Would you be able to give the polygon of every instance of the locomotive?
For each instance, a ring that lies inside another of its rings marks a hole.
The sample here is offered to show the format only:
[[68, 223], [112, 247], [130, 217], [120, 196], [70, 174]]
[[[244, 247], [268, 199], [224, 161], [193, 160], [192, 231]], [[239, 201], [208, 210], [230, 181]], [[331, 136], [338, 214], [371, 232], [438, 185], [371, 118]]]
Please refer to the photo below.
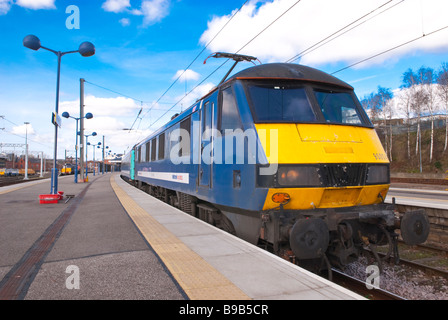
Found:
[[61, 175], [69, 175], [74, 174], [75, 170], [75, 165], [69, 163], [65, 163], [61, 170]]
[[[389, 244], [389, 256], [393, 254], [398, 261], [397, 240], [398, 230], [406, 244], [425, 243], [429, 232], [429, 221], [424, 211], [398, 213], [393, 205], [384, 202], [390, 186], [390, 164], [373, 125], [356, 97], [353, 87], [338, 78], [316, 69], [298, 64], [271, 63], [257, 65], [243, 70], [228, 78], [230, 70], [220, 84], [182, 113], [174, 116], [170, 121], [137, 144], [122, 158], [121, 177], [150, 194], [188, 213], [256, 245], [264, 246], [272, 252], [299, 264], [343, 267], [357, 258], [367, 246], [375, 252], [375, 246]], [[217, 52], [213, 57], [234, 59], [232, 70], [240, 61], [254, 61], [255, 57]]]

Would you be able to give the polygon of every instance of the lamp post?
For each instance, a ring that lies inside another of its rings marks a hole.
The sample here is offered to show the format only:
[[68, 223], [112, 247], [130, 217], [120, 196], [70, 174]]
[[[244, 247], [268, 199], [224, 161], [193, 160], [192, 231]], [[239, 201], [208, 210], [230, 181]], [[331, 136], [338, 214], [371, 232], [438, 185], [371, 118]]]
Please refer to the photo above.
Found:
[[27, 134], [27, 129], [29, 122], [24, 122], [24, 123], [26, 127], [26, 137], [25, 150], [26, 148], [25, 155], [25, 171], [24, 180], [28, 180], [28, 151]]
[[91, 144], [89, 143], [88, 142], [88, 137], [91, 136], [96, 136], [97, 134], [96, 132], [92, 132], [92, 134], [88, 135], [84, 135], [86, 139], [86, 178], [88, 175], [88, 167], [87, 158], [88, 154], [87, 150], [87, 146]]
[[104, 146], [103, 144], [102, 156], [103, 154], [103, 168], [102, 173], [103, 175], [106, 171], [107, 174], [107, 170], [105, 166], [106, 166], [105, 163], [105, 149], [109, 149], [109, 146]]
[[[95, 170], [96, 166], [95, 161], [95, 147], [100, 148], [101, 148], [101, 142], [96, 143], [98, 144], [94, 144], [88, 143], [86, 144], [93, 147], [93, 176], [95, 176]], [[98, 173], [99, 175], [99, 171], [98, 169]]]
[[67, 118], [72, 118], [76, 120], [76, 135], [75, 150], [76, 154], [75, 161], [75, 175], [74, 182], [77, 183], [78, 181], [78, 136], [80, 134], [78, 131], [78, 123], [80, 119], [84, 118], [88, 119], [92, 119], [93, 117], [92, 113], [88, 113], [83, 117], [75, 118], [77, 117], [70, 116], [68, 112], [63, 112], [62, 115], [62, 117]]
[[54, 118], [55, 118], [54, 124], [55, 126], [54, 151], [53, 166], [51, 174], [51, 194], [57, 194], [58, 188], [58, 180], [57, 157], [57, 145], [58, 127], [61, 124], [56, 120], [58, 116], [59, 100], [60, 72], [61, 60], [62, 56], [66, 54], [79, 52], [83, 57], [87, 57], [91, 56], [95, 54], [95, 48], [93, 44], [89, 42], [84, 42], [80, 44], [78, 50], [74, 51], [60, 52], [62, 51], [56, 51], [42, 46], [39, 38], [34, 35], [27, 35], [23, 40], [23, 45], [28, 48], [36, 51], [41, 48], [46, 50], [52, 52], [57, 55], [58, 59], [57, 75], [56, 94], [56, 101]]
[[104, 174], [105, 170], [105, 148], [107, 149], [110, 147], [106, 146], [105, 145], [105, 137], [103, 134], [102, 150], [102, 174]]

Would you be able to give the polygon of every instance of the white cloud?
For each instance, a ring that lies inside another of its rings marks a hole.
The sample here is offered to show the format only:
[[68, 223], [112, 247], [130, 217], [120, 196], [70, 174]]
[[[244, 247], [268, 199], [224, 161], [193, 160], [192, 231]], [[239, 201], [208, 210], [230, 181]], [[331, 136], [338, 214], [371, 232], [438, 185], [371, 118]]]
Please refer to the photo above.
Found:
[[0, 15], [6, 14], [9, 11], [12, 4], [12, 0], [0, 0]]
[[17, 0], [16, 3], [18, 5], [25, 8], [37, 10], [40, 9], [54, 9], [56, 8], [55, 3], [54, 5], [55, 0]]
[[55, 0], [16, 0], [14, 4], [14, 0], [0, 0], [0, 15], [3, 15], [8, 13], [12, 5], [15, 4], [24, 8], [36, 10], [43, 9], [54, 9], [56, 8], [55, 3], [54, 5]]
[[[145, 131], [129, 132], [122, 130], [131, 126], [135, 119], [141, 107], [141, 105], [134, 100], [125, 97], [105, 98], [98, 97], [91, 95], [87, 95], [84, 100], [85, 108], [85, 113], [91, 112], [94, 118], [84, 121], [85, 134], [89, 134], [93, 132], [97, 132], [97, 137], [89, 137], [89, 142], [95, 143], [102, 142], [102, 136], [105, 135], [105, 143], [113, 152], [122, 153], [129, 146], [131, 146], [150, 133]], [[67, 119], [63, 118], [62, 126], [59, 132], [60, 154], [63, 149], [71, 150], [74, 154], [76, 123], [75, 119]], [[72, 117], [79, 117], [79, 100], [73, 100], [71, 101], [61, 101], [59, 108], [61, 114], [65, 111], [70, 113]], [[90, 146], [88, 157], [91, 159], [93, 151]], [[100, 153], [97, 149], [97, 157]]]
[[119, 20], [119, 23], [123, 26], [129, 26], [130, 24], [130, 19], [126, 18], [123, 18]]
[[141, 7], [141, 11], [144, 16], [144, 25], [150, 25], [160, 21], [169, 14], [170, 0], [146, 0], [148, 1], [143, 1]]
[[[314, 66], [323, 64], [340, 62], [353, 63], [398, 45], [422, 35], [422, 31], [428, 33], [446, 25], [445, 14], [448, 10], [448, 0], [426, 0], [423, 6], [419, 0], [409, 0], [402, 2], [392, 2], [355, 24], [363, 23], [325, 45], [302, 57], [300, 63]], [[315, 0], [300, 2], [245, 47], [238, 53], [256, 56], [263, 62], [284, 62], [305, 50], [385, 3], [385, 0], [360, 1], [354, 0]], [[237, 52], [261, 31], [294, 4], [296, 0], [274, 0], [269, 2], [253, 0], [247, 3], [209, 46], [210, 51]], [[398, 57], [416, 50], [435, 50], [448, 47], [446, 40], [448, 31], [432, 35], [372, 60], [368, 63], [381, 63], [394, 56]], [[210, 41], [235, 12], [225, 16], [215, 16], [209, 21], [207, 30], [201, 35], [200, 42], [204, 45]], [[400, 4], [381, 14], [377, 14], [398, 3]]]
[[180, 76], [179, 81], [184, 82], [187, 80], [198, 80], [200, 76], [199, 73], [196, 72], [192, 70], [188, 69], [189, 70], [178, 70], [172, 79], [176, 79]]
[[[84, 100], [85, 108], [85, 113], [90, 112], [95, 116], [134, 116], [135, 112], [141, 108], [133, 99], [123, 97], [109, 98], [104, 98], [96, 97], [91, 95], [87, 95]], [[79, 107], [80, 103], [78, 99], [73, 101], [65, 101], [61, 102], [59, 107], [62, 112], [66, 111], [70, 113], [70, 115], [75, 116], [75, 117], [79, 115]]]
[[130, 0], [108, 0], [102, 4], [102, 7], [105, 11], [117, 13], [124, 11], [129, 7], [130, 7]]
[[14, 126], [12, 129], [11, 133], [14, 134], [21, 135], [25, 136], [27, 132], [28, 133], [28, 137], [31, 135], [35, 134], [35, 131], [31, 123], [27, 125], [24, 124], [19, 126]]
[[[171, 0], [142, 0], [140, 9], [132, 8], [129, 0], [108, 0], [103, 3], [102, 7], [105, 11], [112, 12], [116, 13], [125, 12], [132, 15], [143, 16], [143, 26], [148, 26], [156, 23], [161, 21], [165, 17], [169, 14]], [[128, 18], [124, 18], [119, 21], [123, 26], [127, 26], [130, 22]]]

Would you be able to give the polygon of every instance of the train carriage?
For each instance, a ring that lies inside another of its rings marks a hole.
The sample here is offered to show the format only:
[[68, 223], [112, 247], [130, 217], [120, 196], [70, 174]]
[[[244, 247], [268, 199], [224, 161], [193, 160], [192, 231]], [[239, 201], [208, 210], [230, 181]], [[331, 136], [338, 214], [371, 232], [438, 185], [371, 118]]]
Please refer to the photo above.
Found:
[[[325, 260], [337, 265], [344, 265], [356, 259], [364, 246], [388, 243], [396, 248], [396, 228], [401, 229], [404, 240], [409, 243], [420, 243], [426, 240], [429, 230], [428, 220], [424, 212], [412, 212], [399, 217], [392, 206], [384, 203], [390, 184], [389, 162], [373, 126], [350, 85], [324, 72], [302, 65], [273, 63], [252, 67], [239, 72], [222, 83], [184, 112], [176, 117], [133, 148], [122, 167], [122, 175], [138, 187], [204, 220], [255, 244], [264, 244], [277, 254], [299, 261]], [[253, 57], [232, 55], [236, 63]]]

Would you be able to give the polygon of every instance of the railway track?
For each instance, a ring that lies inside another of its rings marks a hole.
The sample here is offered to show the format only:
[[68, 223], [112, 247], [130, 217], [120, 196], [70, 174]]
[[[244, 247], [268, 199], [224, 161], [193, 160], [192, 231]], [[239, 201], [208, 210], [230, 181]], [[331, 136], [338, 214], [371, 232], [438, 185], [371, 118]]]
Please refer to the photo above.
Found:
[[444, 278], [448, 280], [448, 250], [443, 248], [438, 248], [433, 246], [427, 245], [418, 245], [410, 247], [400, 242], [400, 263], [409, 267], [423, 271], [426, 274], [430, 276], [439, 276]]
[[23, 180], [25, 179], [21, 176], [17, 177], [1, 177], [0, 180], [0, 187], [12, 185], [21, 183], [33, 181], [42, 179], [47, 178], [47, 175], [42, 178], [41, 178], [37, 175], [35, 176], [30, 176], [28, 180]]
[[406, 299], [395, 294], [387, 291], [383, 289], [374, 287], [370, 289], [367, 286], [365, 281], [362, 281], [344, 273], [342, 271], [332, 268], [332, 276], [333, 282], [364, 297], [370, 300], [406, 300]]
[[[385, 259], [385, 252], [378, 252], [383, 270], [379, 275], [380, 283], [381, 288], [393, 293], [391, 297], [381, 296], [382, 292], [367, 290], [366, 285], [367, 281], [363, 281], [368, 278], [366, 266], [379, 263], [369, 254], [363, 255], [360, 260], [349, 265], [344, 270], [350, 277], [358, 279], [359, 284], [355, 285], [351, 284], [350, 280], [344, 280], [341, 285], [370, 299], [377, 300], [386, 300], [395, 299], [395, 295], [399, 301], [401, 296], [407, 300], [444, 300], [448, 299], [448, 253], [446, 249], [426, 245], [410, 246], [400, 243], [400, 260], [398, 264], [393, 263], [394, 259]], [[342, 271], [336, 270], [333, 274], [333, 278], [338, 277]], [[435, 267], [434, 264], [446, 266], [445, 268]]]

